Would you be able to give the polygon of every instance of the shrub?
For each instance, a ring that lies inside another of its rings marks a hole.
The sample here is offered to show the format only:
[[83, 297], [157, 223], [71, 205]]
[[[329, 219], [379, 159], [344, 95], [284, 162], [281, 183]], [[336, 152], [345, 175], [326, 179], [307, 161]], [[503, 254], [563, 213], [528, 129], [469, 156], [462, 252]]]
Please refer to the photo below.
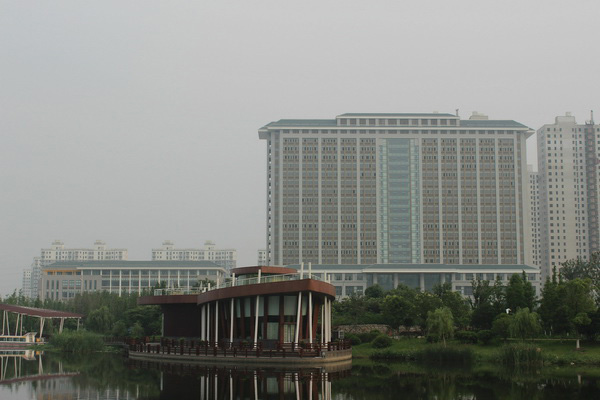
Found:
[[78, 331], [63, 331], [62, 333], [54, 335], [50, 338], [49, 344], [53, 347], [65, 352], [82, 353], [90, 353], [104, 350], [105, 346], [101, 335], [100, 335], [84, 330]]
[[477, 333], [477, 338], [479, 342], [485, 345], [487, 345], [491, 343], [495, 336], [492, 330], [482, 330]]
[[543, 366], [543, 357], [541, 349], [532, 344], [520, 343], [505, 345], [500, 349], [500, 363], [506, 367], [513, 369], [523, 370], [524, 369], [537, 368]]
[[344, 339], [348, 341], [354, 346], [358, 345], [362, 343], [362, 341], [358, 335], [354, 334], [346, 334]]
[[382, 335], [377, 336], [372, 342], [372, 346], [375, 348], [380, 349], [389, 347], [392, 345], [393, 341], [389, 336], [381, 334]]
[[413, 351], [407, 350], [399, 350], [385, 349], [383, 350], [378, 350], [374, 352], [370, 355], [370, 359], [375, 360], [385, 360], [406, 361], [415, 361], [415, 356]]
[[360, 338], [361, 342], [365, 343], [372, 342], [375, 338], [381, 334], [380, 332], [376, 330], [372, 330], [371, 332], [367, 333], [361, 333], [357, 335]]
[[463, 331], [460, 331], [456, 332], [455, 337], [458, 341], [464, 344], [473, 344], [477, 343], [478, 338], [476, 333], [475, 332], [462, 330]]

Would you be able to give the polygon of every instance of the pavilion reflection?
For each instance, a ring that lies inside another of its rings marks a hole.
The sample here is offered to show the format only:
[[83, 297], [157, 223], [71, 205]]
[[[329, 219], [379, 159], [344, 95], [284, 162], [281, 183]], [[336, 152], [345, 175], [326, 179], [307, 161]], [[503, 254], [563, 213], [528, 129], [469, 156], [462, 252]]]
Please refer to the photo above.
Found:
[[303, 399], [312, 400], [330, 400], [332, 396], [331, 385], [332, 381], [349, 375], [351, 370], [351, 362], [312, 368], [295, 368], [293, 366], [269, 367], [239, 366], [237, 367], [154, 363], [150, 362], [138, 362], [139, 367], [160, 369], [161, 373], [160, 394], [160, 399], [241, 400], [256, 400], [260, 399], [295, 400]]

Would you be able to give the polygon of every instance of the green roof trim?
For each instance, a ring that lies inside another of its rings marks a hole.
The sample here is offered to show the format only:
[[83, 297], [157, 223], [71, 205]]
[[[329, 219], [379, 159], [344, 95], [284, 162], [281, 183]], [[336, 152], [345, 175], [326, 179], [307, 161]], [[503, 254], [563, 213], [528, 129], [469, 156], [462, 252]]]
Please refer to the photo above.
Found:
[[369, 117], [446, 117], [444, 118], [451, 117], [458, 119], [457, 115], [446, 113], [345, 113], [338, 116], [339, 117], [362, 117], [360, 116]]
[[[476, 264], [385, 264], [313, 264], [312, 268], [318, 270], [325, 270], [329, 271], [340, 270], [361, 270], [367, 273], [373, 270], [395, 270], [399, 271], [406, 270], [413, 270], [417, 269], [426, 272], [430, 272], [439, 270], [446, 271], [450, 270], [487, 271], [507, 270], [512, 271], [519, 272], [523, 271], [528, 272], [539, 272], [539, 268], [522, 264], [499, 264], [495, 265], [485, 264], [480, 265]], [[298, 269], [301, 267], [298, 263], [293, 265], [286, 265], [286, 267]], [[304, 264], [305, 271], [308, 271], [308, 264]]]
[[67, 268], [72, 269], [81, 268], [79, 269], [94, 268], [104, 268], [108, 269], [115, 268], [169, 268], [208, 268], [221, 269], [225, 270], [225, 268], [216, 264], [211, 261], [201, 260], [203, 261], [139, 261], [117, 260], [111, 260], [107, 261], [61, 261], [50, 264], [43, 269]]
[[513, 120], [460, 120], [460, 127], [470, 127], [493, 128], [522, 128], [529, 129], [528, 127], [520, 123]]
[[283, 119], [276, 121], [272, 122], [266, 125], [266, 127], [321, 127], [326, 126], [328, 127], [337, 126], [337, 122], [334, 118], [333, 120], [329, 119]]

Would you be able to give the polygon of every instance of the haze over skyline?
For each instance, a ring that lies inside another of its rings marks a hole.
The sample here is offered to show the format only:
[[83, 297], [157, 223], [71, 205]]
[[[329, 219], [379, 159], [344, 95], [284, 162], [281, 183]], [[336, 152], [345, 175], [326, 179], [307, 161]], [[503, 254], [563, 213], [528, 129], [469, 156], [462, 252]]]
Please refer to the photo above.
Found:
[[[62, 239], [67, 247], [89, 247], [99, 238], [112, 248], [128, 248], [130, 260], [150, 260], [152, 250], [169, 238], [179, 247], [203, 247], [204, 240], [213, 240], [219, 248], [237, 248], [239, 266], [256, 264], [256, 251], [265, 246], [265, 144], [258, 139], [257, 130], [268, 122], [284, 118], [333, 118], [338, 114], [354, 112], [458, 112], [467, 119], [475, 109], [494, 119], [513, 119], [535, 129], [570, 110], [581, 124], [596, 106], [600, 84], [596, 76], [599, 64], [595, 18], [600, 12], [598, 1], [521, 1], [487, 2], [466, 0], [404, 3], [385, 1], [370, 3], [347, 1], [289, 3], [280, 1], [187, 3], [178, 1], [12, 2], [0, 0], [0, 227], [0, 295], [21, 287], [22, 272], [54, 239]], [[534, 138], [529, 139], [528, 163], [536, 165]]]

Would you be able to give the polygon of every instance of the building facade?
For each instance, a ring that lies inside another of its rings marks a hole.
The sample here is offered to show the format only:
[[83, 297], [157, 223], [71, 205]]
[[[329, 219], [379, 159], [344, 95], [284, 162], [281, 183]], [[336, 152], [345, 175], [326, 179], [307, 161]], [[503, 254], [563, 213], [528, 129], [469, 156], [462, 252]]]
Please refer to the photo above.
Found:
[[235, 268], [237, 263], [237, 251], [234, 249], [217, 249], [215, 243], [211, 241], [206, 241], [202, 249], [197, 248], [177, 249], [172, 241], [166, 240], [159, 249], [152, 249], [152, 260], [155, 261], [206, 261], [211, 261], [229, 271]]
[[344, 114], [328, 120], [281, 120], [268, 124], [259, 130], [259, 137], [267, 143], [267, 259], [270, 266], [311, 262], [321, 264], [459, 264], [511, 265], [531, 264], [531, 237], [525, 141], [534, 132], [518, 122], [507, 120], [491, 120], [477, 112], [468, 121], [451, 114]]
[[267, 251], [264, 249], [260, 249], [262, 250], [258, 250], [257, 255], [257, 265], [259, 266], [268, 265], [267, 255]]
[[568, 113], [564, 116], [556, 116], [554, 124], [543, 125], [537, 132], [538, 147], [540, 252], [543, 279], [550, 276], [554, 267], [560, 268], [560, 264], [568, 260], [578, 258], [588, 260], [591, 253], [596, 252], [600, 249], [599, 232], [598, 188], [599, 184], [598, 164], [600, 156], [600, 126], [595, 124], [592, 119], [584, 124], [577, 124], [575, 117]]
[[192, 288], [201, 281], [222, 282], [228, 273], [224, 268], [210, 261], [63, 261], [52, 264], [42, 269], [40, 284], [40, 299], [66, 300], [73, 297], [78, 293], [98, 291], [105, 291], [120, 295], [132, 293], [141, 294], [145, 291], [149, 291], [158, 284], [172, 288]]
[[531, 261], [532, 265], [539, 267], [541, 266], [540, 239], [540, 224], [539, 217], [540, 219], [539, 208], [539, 175], [537, 171], [533, 171], [533, 167], [528, 164], [529, 188], [529, 198], [531, 221]]
[[31, 266], [30, 291], [30, 297], [39, 297], [39, 284], [41, 277], [43, 268], [53, 263], [61, 261], [83, 261], [116, 260], [127, 260], [128, 256], [128, 249], [116, 249], [108, 248], [105, 242], [100, 240], [96, 240], [92, 248], [66, 248], [64, 242], [56, 240], [52, 243], [50, 248], [41, 249], [39, 257], [35, 257]]

